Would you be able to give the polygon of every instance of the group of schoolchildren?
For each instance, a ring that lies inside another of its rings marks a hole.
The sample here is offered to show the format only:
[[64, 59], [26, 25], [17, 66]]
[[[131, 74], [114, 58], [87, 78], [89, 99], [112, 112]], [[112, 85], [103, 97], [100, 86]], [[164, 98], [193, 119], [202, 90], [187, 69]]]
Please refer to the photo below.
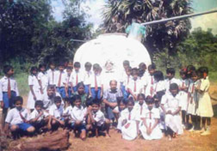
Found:
[[112, 78], [108, 85], [108, 89], [104, 89], [101, 77], [102, 68], [97, 64], [86, 63], [84, 71], [81, 70], [81, 66], [79, 62], [65, 64], [64, 62], [60, 62], [56, 70], [54, 62], [49, 63], [49, 68], [46, 72], [46, 66], [42, 64], [38, 67], [31, 67], [28, 79], [28, 83], [30, 90], [27, 102], [27, 110], [23, 106], [23, 99], [19, 94], [17, 83], [13, 76], [14, 72], [12, 66], [8, 65], [4, 66], [3, 71], [5, 75], [0, 81], [0, 102], [2, 109], [2, 126], [8, 136], [10, 132], [15, 139], [21, 132], [29, 135], [33, 135], [47, 131], [54, 131], [61, 127], [65, 129], [73, 130], [76, 136], [78, 136], [83, 140], [90, 136], [98, 136], [103, 134], [107, 137], [111, 137], [109, 131], [112, 128], [116, 129], [118, 133], [121, 133], [122, 138], [128, 140], [133, 140], [141, 136], [147, 140], [160, 139], [165, 135], [171, 140], [179, 135], [183, 134], [184, 129], [204, 135], [210, 135], [211, 118], [213, 114], [212, 104], [208, 92], [210, 86], [207, 67], [201, 67], [197, 70], [191, 65], [180, 70], [181, 79], [175, 79], [175, 68], [168, 68], [166, 71], [166, 79], [161, 71], [156, 70], [156, 66], [153, 63], [147, 67], [145, 63], [140, 63], [138, 68], [131, 68], [129, 61], [125, 60], [123, 63], [123, 71], [118, 78]]

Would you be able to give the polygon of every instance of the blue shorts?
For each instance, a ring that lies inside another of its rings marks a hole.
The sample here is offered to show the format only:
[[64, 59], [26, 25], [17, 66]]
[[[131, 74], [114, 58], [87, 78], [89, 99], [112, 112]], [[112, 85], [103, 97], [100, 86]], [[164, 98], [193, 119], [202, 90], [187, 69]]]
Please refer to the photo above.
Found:
[[11, 92], [11, 96], [10, 100], [8, 97], [8, 93], [7, 92], [3, 92], [3, 96], [4, 108], [10, 108], [8, 107], [13, 108], [14, 106], [13, 100], [16, 96], [16, 92], [12, 91]]
[[82, 123], [80, 126], [75, 126], [75, 122], [72, 122], [70, 126], [74, 129], [76, 129], [80, 131], [86, 130], [86, 128], [85, 124]]
[[20, 123], [22, 124], [17, 124], [17, 125], [19, 128], [20, 129], [23, 131], [27, 131], [28, 128], [33, 126], [27, 123]]

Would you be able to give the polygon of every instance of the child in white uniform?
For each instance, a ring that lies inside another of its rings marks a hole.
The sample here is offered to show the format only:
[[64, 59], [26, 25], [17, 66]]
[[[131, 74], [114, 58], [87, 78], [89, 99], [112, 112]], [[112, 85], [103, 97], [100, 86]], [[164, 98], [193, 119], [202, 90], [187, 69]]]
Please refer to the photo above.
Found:
[[182, 104], [181, 110], [182, 112], [182, 119], [183, 127], [185, 128], [186, 125], [187, 127], [187, 122], [186, 117], [188, 105], [188, 92], [187, 94], [188, 90], [190, 81], [187, 78], [185, 69], [181, 69], [180, 74], [181, 78], [180, 81], [179, 88], [181, 92], [181, 96], [182, 100], [181, 98]]
[[48, 76], [46, 70], [45, 72], [45, 67], [47, 67], [43, 64], [40, 64], [39, 67], [38, 79], [40, 83], [40, 87], [42, 88], [44, 94], [47, 90], [48, 82]]
[[160, 114], [158, 109], [154, 107], [154, 99], [152, 97], [148, 97], [146, 98], [147, 108], [143, 110], [143, 114], [138, 117], [144, 121], [141, 122], [143, 122], [140, 126], [140, 130], [144, 139], [148, 140], [161, 139], [163, 135], [160, 128], [159, 127], [158, 123], [159, 125]]
[[132, 70], [132, 74], [133, 78], [129, 83], [130, 84], [126, 87], [128, 88], [131, 95], [134, 99], [134, 100], [138, 100], [137, 99], [138, 94], [143, 92], [144, 87], [143, 82], [139, 79], [138, 74], [138, 70], [137, 68], [133, 68]]
[[172, 137], [176, 137], [177, 134], [181, 134], [183, 133], [182, 122], [180, 114], [182, 104], [181, 101], [181, 95], [179, 91], [178, 85], [175, 83], [174, 83], [170, 85], [170, 93], [166, 94], [162, 97], [161, 104], [161, 106], [165, 114], [165, 122], [167, 127], [167, 131], [169, 136], [169, 140], [171, 140]]
[[177, 83], [175, 84], [179, 85], [179, 80], [175, 78], [175, 69], [173, 68], [167, 68], [166, 72], [167, 76], [167, 79], [165, 79], [166, 93], [170, 93], [169, 89], [171, 84], [173, 83]]
[[[210, 132], [211, 118], [214, 115], [211, 100], [208, 92], [210, 85], [210, 84], [208, 76], [208, 68], [206, 67], [200, 67], [199, 70], [201, 75], [200, 84], [200, 88], [198, 89], [199, 95], [199, 104], [197, 113], [202, 119], [202, 126], [204, 130], [204, 132], [200, 135], [207, 135], [211, 134]], [[207, 122], [207, 128], [206, 125], [206, 120]]]
[[32, 112], [35, 106], [35, 101], [38, 100], [42, 100], [43, 92], [42, 88], [40, 87], [40, 83], [38, 78], [37, 75], [37, 67], [31, 67], [30, 74], [28, 78], [28, 82], [30, 89], [27, 102], [27, 108], [29, 108]]
[[192, 71], [191, 76], [190, 84], [188, 90], [188, 101], [187, 118], [187, 123], [189, 123], [189, 116], [191, 116], [192, 122], [192, 127], [189, 131], [199, 130], [200, 128], [200, 120], [199, 116], [196, 115], [197, 110], [198, 106], [199, 98], [199, 93], [197, 92], [197, 88], [199, 88], [200, 82], [198, 79], [198, 76], [196, 71]]
[[127, 104], [127, 108], [121, 112], [121, 116], [122, 126], [121, 130], [122, 134], [122, 138], [126, 140], [134, 140], [137, 136], [139, 131], [138, 126], [136, 122], [137, 116], [136, 117], [136, 113], [133, 109], [134, 105], [134, 101], [131, 97], [129, 100], [128, 98]]
[[163, 73], [160, 71], [155, 71], [154, 74], [154, 83], [153, 87], [154, 85], [153, 96], [160, 92], [164, 92], [164, 94], [166, 89]]
[[126, 104], [125, 99], [121, 98], [123, 97], [119, 97], [118, 96], [117, 101], [118, 106], [113, 109], [113, 112], [115, 115], [117, 123], [117, 128], [118, 132], [121, 132], [122, 124], [121, 117], [121, 113], [125, 108], [126, 110]]

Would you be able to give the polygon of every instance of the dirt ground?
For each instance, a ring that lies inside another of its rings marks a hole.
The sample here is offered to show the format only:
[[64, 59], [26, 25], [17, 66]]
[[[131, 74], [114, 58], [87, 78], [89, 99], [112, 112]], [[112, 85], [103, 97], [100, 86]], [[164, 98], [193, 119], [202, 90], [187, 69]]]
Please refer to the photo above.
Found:
[[[111, 138], [106, 138], [102, 136], [98, 138], [92, 137], [93, 138], [88, 138], [84, 141], [80, 140], [79, 138], [75, 138], [71, 132], [70, 135], [70, 147], [66, 150], [71, 151], [126, 151], [180, 151], [217, 151], [217, 112], [216, 114], [217, 108], [217, 84], [213, 84], [210, 88], [209, 92], [211, 96], [215, 115], [212, 119], [211, 131], [211, 135], [207, 136], [201, 136], [200, 133], [195, 133], [187, 131], [185, 131], [183, 135], [179, 136], [171, 141], [169, 141], [167, 137], [164, 137], [160, 140], [147, 141], [143, 139], [137, 139], [133, 141], [127, 141], [121, 138], [121, 134], [118, 133], [114, 130], [110, 130]], [[26, 101], [28, 97], [24, 97], [24, 101]]]

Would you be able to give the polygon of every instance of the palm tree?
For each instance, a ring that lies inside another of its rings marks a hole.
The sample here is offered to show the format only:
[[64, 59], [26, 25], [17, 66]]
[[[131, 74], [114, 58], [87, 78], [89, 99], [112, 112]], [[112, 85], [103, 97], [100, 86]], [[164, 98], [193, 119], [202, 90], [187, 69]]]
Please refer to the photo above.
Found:
[[[178, 16], [191, 13], [192, 11], [191, 4], [191, 0], [109, 0], [106, 5], [103, 11], [103, 15], [104, 21], [103, 26], [106, 32], [124, 32], [126, 27], [131, 24], [131, 21], [133, 18], [138, 20], [140, 22], [145, 22]], [[146, 30], [147, 34], [146, 39], [144, 42], [145, 46], [151, 49], [148, 49], [153, 51], [149, 53], [159, 52], [163, 51], [163, 48], [168, 48], [170, 52], [173, 52], [176, 44], [185, 38], [191, 29], [191, 25], [189, 19], [182, 20], [177, 20], [171, 21], [164, 23], [147, 26]]]

